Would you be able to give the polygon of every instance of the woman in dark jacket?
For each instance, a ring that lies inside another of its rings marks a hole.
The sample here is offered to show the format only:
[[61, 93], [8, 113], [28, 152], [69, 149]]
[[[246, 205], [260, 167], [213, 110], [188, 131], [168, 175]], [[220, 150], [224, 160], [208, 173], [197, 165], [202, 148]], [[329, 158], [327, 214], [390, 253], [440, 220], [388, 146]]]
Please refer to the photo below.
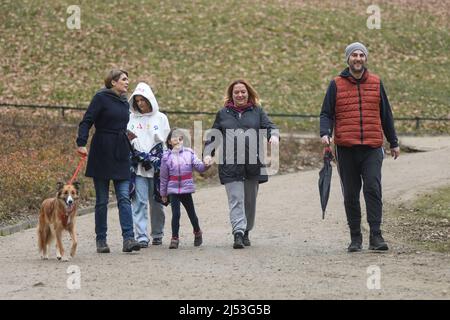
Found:
[[210, 164], [212, 160], [210, 154], [214, 155], [214, 148], [221, 146], [222, 152], [219, 162], [219, 175], [221, 183], [224, 184], [227, 192], [234, 243], [233, 248], [237, 249], [246, 246], [250, 246], [249, 232], [253, 227], [255, 218], [256, 200], [259, 184], [267, 181], [268, 177], [264, 170], [261, 158], [263, 154], [259, 141], [261, 136], [266, 136], [270, 143], [278, 144], [279, 140], [277, 128], [270, 120], [259, 104], [258, 94], [246, 80], [236, 80], [230, 84], [226, 91], [224, 107], [216, 114], [216, 118], [211, 131], [212, 136], [206, 143], [204, 164]]
[[107, 209], [109, 194], [109, 182], [113, 180], [118, 206], [123, 239], [123, 252], [139, 251], [140, 247], [134, 238], [132, 214], [129, 195], [130, 163], [130, 148], [127, 139], [126, 130], [129, 119], [129, 105], [126, 98], [126, 94], [128, 87], [128, 72], [121, 70], [111, 70], [105, 79], [105, 87], [95, 94], [79, 126], [78, 135], [76, 142], [78, 147], [77, 152], [83, 156], [87, 155], [86, 145], [88, 140], [90, 128], [94, 125], [96, 130], [91, 143], [86, 172], [86, 176], [93, 178], [96, 193], [95, 220], [96, 244], [98, 253], [109, 253], [110, 250], [106, 240], [107, 234]]

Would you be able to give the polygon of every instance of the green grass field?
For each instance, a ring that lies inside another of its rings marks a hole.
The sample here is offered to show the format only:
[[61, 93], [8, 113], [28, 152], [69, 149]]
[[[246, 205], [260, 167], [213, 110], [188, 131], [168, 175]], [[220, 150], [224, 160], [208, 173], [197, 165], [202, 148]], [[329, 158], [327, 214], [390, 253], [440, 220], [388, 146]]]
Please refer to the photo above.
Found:
[[387, 225], [391, 228], [396, 238], [405, 240], [421, 248], [442, 252], [450, 252], [450, 186], [446, 186], [423, 195], [413, 201], [388, 210], [388, 221]]
[[[163, 111], [217, 111], [221, 106], [225, 88], [235, 78], [247, 78], [261, 95], [263, 107], [270, 113], [319, 114], [324, 94], [330, 80], [344, 68], [344, 48], [352, 41], [362, 41], [369, 49], [369, 68], [382, 77], [396, 117], [450, 117], [450, 11], [446, 0], [423, 1], [409, 0], [378, 1], [381, 11], [381, 29], [368, 30], [367, 25], [369, 1], [344, 0], [340, 1], [285, 0], [247, 1], [224, 0], [110, 1], [78, 1], [81, 12], [81, 29], [72, 31], [65, 24], [70, 15], [67, 10], [72, 1], [54, 0], [1, 0], [0, 5], [0, 67], [3, 78], [0, 82], [0, 103], [18, 103], [64, 105], [86, 107], [93, 95], [102, 85], [103, 76], [110, 68], [119, 67], [129, 71], [131, 91], [139, 81], [147, 81], [153, 88]], [[16, 113], [0, 108], [1, 122], [0, 171], [0, 217], [19, 212], [35, 211], [43, 197], [52, 195], [56, 181], [68, 179], [78, 160], [74, 154], [76, 130], [75, 126], [54, 128], [54, 124], [77, 123], [81, 118], [80, 111], [66, 121], [46, 111], [22, 110]], [[307, 130], [317, 132], [318, 119], [302, 120], [274, 118], [274, 122], [284, 131]], [[210, 126], [214, 116], [179, 116], [169, 115], [171, 126], [192, 128], [192, 120], [203, 120], [203, 129]], [[450, 122], [423, 122], [420, 132], [450, 133]], [[284, 154], [283, 163], [302, 168], [306, 159], [299, 159], [296, 147]], [[415, 122], [396, 122], [399, 132], [413, 132]], [[93, 197], [91, 180], [82, 178], [86, 186], [84, 198]], [[30, 127], [19, 127], [17, 123], [23, 123]]]
[[[330, 80], [344, 67], [343, 54], [346, 45], [357, 40], [366, 44], [369, 50], [369, 68], [383, 78], [396, 117], [450, 117], [450, 55], [449, 8], [445, 1], [434, 1], [428, 4], [413, 0], [405, 4], [401, 1], [380, 1], [381, 29], [368, 30], [367, 25], [369, 1], [304, 1], [274, 0], [258, 1], [210, 0], [188, 1], [173, 0], [163, 1], [79, 1], [81, 13], [81, 30], [71, 30], [66, 26], [68, 1], [14, 0], [3, 0], [0, 5], [1, 40], [0, 53], [1, 69], [4, 79], [0, 86], [1, 102], [24, 102], [86, 106], [97, 89], [101, 87], [104, 73], [112, 67], [124, 68], [130, 72], [131, 88], [140, 80], [147, 81], [152, 85], [163, 110], [215, 111], [221, 106], [223, 93], [228, 83], [235, 78], [248, 78], [260, 93], [264, 107], [270, 112], [318, 114], [326, 88]], [[448, 122], [424, 123], [433, 131], [450, 132]], [[305, 122], [305, 129], [316, 127]], [[279, 120], [292, 125], [292, 120]]]

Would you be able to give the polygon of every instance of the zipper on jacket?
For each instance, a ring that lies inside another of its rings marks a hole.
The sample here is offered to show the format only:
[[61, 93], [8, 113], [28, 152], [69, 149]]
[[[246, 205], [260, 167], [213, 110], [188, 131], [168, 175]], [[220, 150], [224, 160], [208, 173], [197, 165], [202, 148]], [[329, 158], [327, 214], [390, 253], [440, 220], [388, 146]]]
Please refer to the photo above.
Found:
[[358, 95], [359, 104], [360, 120], [360, 131], [361, 139], [360, 137], [361, 143], [362, 145], [363, 143], [363, 124], [362, 107], [362, 101], [360, 89], [360, 82], [358, 79], [357, 83]]
[[180, 181], [181, 177], [180, 164], [180, 157], [179, 159], [180, 151], [181, 151], [180, 149], [178, 153], [177, 151], [177, 159], [178, 175], [178, 180], [177, 178], [178, 184], [178, 194], [182, 193], [181, 192], [181, 179]]

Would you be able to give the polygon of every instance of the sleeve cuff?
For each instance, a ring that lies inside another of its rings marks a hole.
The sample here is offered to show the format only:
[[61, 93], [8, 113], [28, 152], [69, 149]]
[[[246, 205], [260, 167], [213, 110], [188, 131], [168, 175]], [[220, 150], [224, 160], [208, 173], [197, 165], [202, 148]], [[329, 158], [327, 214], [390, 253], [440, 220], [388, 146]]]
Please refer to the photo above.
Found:
[[390, 149], [391, 149], [395, 148], [399, 146], [398, 142], [393, 142], [395, 143], [390, 143]]

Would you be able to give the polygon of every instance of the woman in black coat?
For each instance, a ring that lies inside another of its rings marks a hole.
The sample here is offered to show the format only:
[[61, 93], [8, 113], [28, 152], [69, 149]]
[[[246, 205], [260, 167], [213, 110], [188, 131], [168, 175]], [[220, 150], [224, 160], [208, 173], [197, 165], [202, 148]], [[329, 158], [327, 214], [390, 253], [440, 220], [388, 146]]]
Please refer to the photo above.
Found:
[[129, 119], [129, 105], [126, 98], [126, 94], [128, 87], [128, 72], [121, 70], [110, 70], [105, 80], [105, 87], [95, 94], [79, 126], [78, 135], [76, 142], [78, 147], [77, 152], [83, 156], [88, 155], [86, 145], [88, 140], [90, 128], [94, 125], [96, 129], [91, 144], [85, 176], [93, 178], [96, 193], [95, 220], [96, 244], [98, 253], [109, 253], [110, 250], [106, 240], [107, 234], [107, 210], [110, 180], [112, 180], [115, 188], [123, 239], [123, 252], [139, 251], [140, 247], [134, 238], [132, 214], [129, 194], [130, 172], [130, 148], [127, 139], [126, 130]]
[[261, 159], [262, 152], [260, 144], [260, 136], [266, 136], [270, 143], [278, 144], [279, 140], [278, 130], [258, 103], [258, 94], [246, 80], [236, 80], [228, 86], [225, 97], [225, 105], [218, 112], [210, 134], [214, 135], [206, 142], [205, 155], [205, 163], [210, 165], [212, 158], [207, 154], [214, 154], [214, 147], [222, 147], [222, 152], [219, 163], [219, 175], [221, 183], [225, 185], [228, 198], [234, 243], [233, 247], [237, 249], [250, 246], [249, 233], [254, 224], [256, 207], [256, 200], [259, 184], [267, 181], [268, 177]]

